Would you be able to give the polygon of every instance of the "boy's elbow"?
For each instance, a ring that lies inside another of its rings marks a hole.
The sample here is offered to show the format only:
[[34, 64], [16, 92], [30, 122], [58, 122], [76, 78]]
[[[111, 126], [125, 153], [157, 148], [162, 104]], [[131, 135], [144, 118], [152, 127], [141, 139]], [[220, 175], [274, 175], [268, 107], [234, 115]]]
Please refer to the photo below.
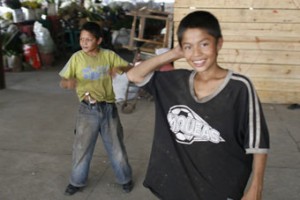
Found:
[[136, 83], [136, 77], [134, 76], [134, 72], [133, 74], [131, 70], [129, 70], [126, 74], [128, 81], [135, 83]]
[[140, 83], [145, 79], [142, 77], [140, 77], [133, 73], [132, 70], [129, 70], [126, 74], [128, 81], [132, 82], [136, 84]]

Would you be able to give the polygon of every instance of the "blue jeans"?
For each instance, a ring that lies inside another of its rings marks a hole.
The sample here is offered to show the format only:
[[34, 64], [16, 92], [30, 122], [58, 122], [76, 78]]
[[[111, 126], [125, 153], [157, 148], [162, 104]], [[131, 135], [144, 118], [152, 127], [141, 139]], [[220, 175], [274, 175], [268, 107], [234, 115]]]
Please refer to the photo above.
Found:
[[132, 170], [129, 163], [125, 147], [123, 143], [123, 130], [118, 113], [117, 106], [113, 103], [99, 103], [92, 106], [81, 101], [79, 108], [76, 125], [76, 132], [73, 147], [72, 171], [70, 179], [70, 184], [78, 187], [82, 187], [86, 185], [90, 166], [96, 142], [99, 134], [102, 138], [103, 143], [109, 158], [118, 183], [120, 184], [124, 184], [128, 182], [132, 179]]

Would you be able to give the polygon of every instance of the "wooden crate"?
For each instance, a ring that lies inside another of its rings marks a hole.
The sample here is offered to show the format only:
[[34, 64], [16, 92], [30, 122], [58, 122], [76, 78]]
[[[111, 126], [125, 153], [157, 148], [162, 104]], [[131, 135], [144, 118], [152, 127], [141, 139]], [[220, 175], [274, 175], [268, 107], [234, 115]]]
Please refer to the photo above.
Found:
[[[171, 43], [170, 41], [172, 30], [171, 30], [173, 18], [172, 20], [172, 14], [167, 12], [157, 11], [146, 9], [142, 9], [140, 10], [132, 11], [126, 14], [131, 17], [132, 15], [133, 19], [131, 31], [129, 45], [123, 47], [130, 49], [135, 49], [137, 45], [136, 42], [144, 43], [144, 46], [141, 46], [139, 50], [143, 51], [155, 54], [154, 53], [156, 48], [169, 48], [171, 47]], [[161, 21], [164, 23], [164, 33], [160, 33], [158, 37], [155, 37], [150, 39], [146, 39], [145, 37], [146, 21], [150, 19]], [[138, 32], [136, 36], [136, 31]]]

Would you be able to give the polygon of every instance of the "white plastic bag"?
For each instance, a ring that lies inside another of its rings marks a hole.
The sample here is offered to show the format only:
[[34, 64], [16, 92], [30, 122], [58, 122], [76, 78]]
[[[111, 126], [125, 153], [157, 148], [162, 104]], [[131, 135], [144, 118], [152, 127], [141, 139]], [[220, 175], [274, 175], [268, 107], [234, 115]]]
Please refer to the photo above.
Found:
[[42, 26], [42, 24], [37, 21], [34, 24], [33, 30], [35, 35], [36, 42], [38, 46], [39, 52], [45, 54], [54, 52], [55, 46], [55, 45], [48, 29]]
[[121, 75], [117, 74], [113, 79], [113, 87], [115, 95], [116, 101], [117, 102], [121, 102], [125, 100], [127, 94], [127, 100], [130, 100], [135, 98], [137, 93], [139, 89], [137, 86], [129, 86], [128, 95], [127, 93], [127, 89], [129, 82], [125, 73], [124, 73]]

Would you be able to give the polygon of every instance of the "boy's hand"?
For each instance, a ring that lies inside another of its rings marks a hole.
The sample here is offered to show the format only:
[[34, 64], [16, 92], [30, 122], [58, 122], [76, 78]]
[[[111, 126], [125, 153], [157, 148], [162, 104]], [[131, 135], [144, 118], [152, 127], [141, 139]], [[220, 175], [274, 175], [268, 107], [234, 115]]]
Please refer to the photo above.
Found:
[[77, 83], [76, 79], [69, 79], [67, 83], [67, 89], [75, 89], [77, 85]]
[[181, 47], [179, 46], [181, 45], [178, 45], [176, 46], [172, 49], [174, 53], [175, 53], [178, 58], [179, 60], [179, 58], [183, 58], [184, 56], [184, 54]]
[[75, 89], [77, 84], [77, 83], [76, 79], [72, 79], [74, 78], [70, 79], [62, 79], [60, 82], [60, 87], [66, 89]]
[[109, 70], [109, 75], [113, 77], [114, 77], [118, 74], [122, 74], [124, 72], [119, 68], [121, 67], [114, 67]]
[[241, 200], [261, 200], [262, 198], [262, 192], [263, 191], [259, 190], [256, 189], [252, 187], [246, 192], [245, 193]]
[[122, 74], [129, 71], [133, 66], [130, 64], [127, 66], [114, 67], [109, 70], [109, 75], [113, 77], [115, 77], [117, 73], [118, 74]]

